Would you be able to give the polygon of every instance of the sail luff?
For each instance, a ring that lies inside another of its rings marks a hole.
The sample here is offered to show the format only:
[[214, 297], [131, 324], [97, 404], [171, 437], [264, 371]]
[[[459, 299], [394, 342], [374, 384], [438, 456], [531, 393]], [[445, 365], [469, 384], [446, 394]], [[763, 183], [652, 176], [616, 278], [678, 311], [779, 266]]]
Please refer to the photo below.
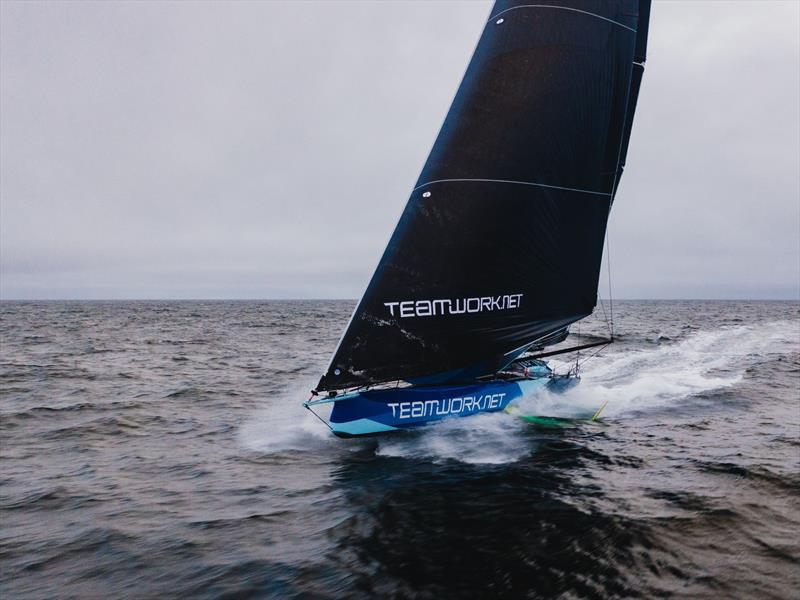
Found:
[[[399, 228], [401, 220], [412, 198], [409, 198], [404, 208], [398, 216], [397, 221], [387, 244], [379, 258], [370, 278], [353, 310], [340, 338], [331, 356], [326, 373], [332, 373], [335, 369], [334, 364], [337, 354], [343, 343], [354, 319], [361, 309], [366, 295], [379, 273], [379, 269], [386, 256], [391, 240]], [[463, 83], [469, 64], [469, 62], [459, 83], [459, 90]], [[323, 375], [316, 389], [324, 389], [322, 386], [326, 376]], [[445, 126], [443, 122], [437, 135], [433, 142], [441, 135], [441, 129]], [[479, 38], [473, 51], [473, 56], [477, 49], [477, 45], [481, 42]], [[412, 192], [416, 191], [417, 187], [416, 185]]]

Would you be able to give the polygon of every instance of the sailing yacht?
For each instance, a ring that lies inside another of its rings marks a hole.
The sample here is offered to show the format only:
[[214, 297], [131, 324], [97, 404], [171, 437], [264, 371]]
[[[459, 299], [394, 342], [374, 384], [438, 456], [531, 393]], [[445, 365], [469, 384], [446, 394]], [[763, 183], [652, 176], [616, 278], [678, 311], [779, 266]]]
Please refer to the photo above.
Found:
[[577, 373], [557, 377], [543, 357], [607, 343], [612, 339], [555, 351], [546, 347], [565, 342], [571, 325], [594, 312], [608, 216], [622, 175], [645, 62], [650, 0], [500, 0], [494, 5], [440, 132], [377, 267], [344, 332], [329, 365], [305, 404], [339, 436], [355, 436], [409, 428], [451, 417], [505, 409], [512, 401], [546, 387], [562, 387], [576, 381]]

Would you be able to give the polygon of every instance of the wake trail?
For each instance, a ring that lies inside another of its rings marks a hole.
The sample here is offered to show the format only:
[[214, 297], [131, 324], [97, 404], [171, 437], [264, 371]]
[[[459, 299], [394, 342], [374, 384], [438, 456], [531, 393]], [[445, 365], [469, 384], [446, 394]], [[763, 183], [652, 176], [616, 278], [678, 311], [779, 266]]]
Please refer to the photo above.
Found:
[[523, 399], [519, 407], [534, 414], [579, 418], [590, 416], [607, 401], [602, 415], [608, 417], [674, 404], [697, 395], [732, 386], [741, 381], [747, 369], [769, 353], [783, 354], [800, 351], [800, 341], [796, 322], [777, 321], [764, 324], [729, 327], [698, 331], [675, 343], [649, 348], [611, 352], [586, 364], [581, 374], [582, 379], [579, 385], [562, 394], [543, 393]]
[[[698, 331], [677, 342], [662, 344], [657, 347], [609, 351], [585, 364], [580, 385], [557, 395], [545, 390], [515, 402], [524, 414], [582, 419], [588, 419], [607, 401], [602, 417], [615, 418], [638, 412], [662, 408], [714, 390], [729, 387], [740, 381], [749, 367], [768, 354], [800, 352], [800, 334], [797, 323], [792, 321], [778, 321], [764, 324], [729, 327]], [[500, 464], [518, 460], [532, 451], [528, 424], [505, 413], [486, 413], [464, 418], [452, 418], [417, 430], [372, 438], [371, 443], [364, 440], [340, 440], [300, 404], [307, 394], [307, 385], [279, 397], [244, 424], [239, 433], [240, 444], [251, 450], [267, 453], [290, 451], [344, 450], [374, 444], [376, 455], [465, 462], [475, 464]]]
[[[800, 333], [797, 322], [781, 321], [751, 326], [724, 327], [696, 332], [679, 341], [654, 348], [630, 349], [607, 353], [587, 364], [579, 385], [558, 395], [544, 390], [515, 402], [523, 414], [581, 419], [589, 419], [606, 402], [603, 417], [620, 418], [636, 412], [662, 409], [714, 390], [729, 387], [740, 381], [748, 368], [769, 354], [800, 352]], [[420, 431], [417, 437], [387, 436], [380, 439], [377, 455], [424, 458], [436, 461], [451, 460], [474, 464], [496, 464], [516, 461], [536, 450], [530, 435], [530, 425], [504, 412], [449, 419]]]

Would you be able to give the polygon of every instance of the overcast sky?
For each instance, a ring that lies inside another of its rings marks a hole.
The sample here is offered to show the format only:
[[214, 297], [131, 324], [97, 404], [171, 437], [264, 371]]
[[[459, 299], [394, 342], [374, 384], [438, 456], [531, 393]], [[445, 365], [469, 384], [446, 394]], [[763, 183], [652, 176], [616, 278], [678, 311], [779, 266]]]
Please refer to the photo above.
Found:
[[[0, 295], [4, 298], [355, 298], [361, 294], [425, 160], [488, 15], [491, 2], [243, 2], [222, 4], [181, 2], [5, 2], [0, 3]], [[648, 61], [626, 167], [610, 223], [615, 298], [798, 298], [800, 283], [800, 2], [654, 1]]]

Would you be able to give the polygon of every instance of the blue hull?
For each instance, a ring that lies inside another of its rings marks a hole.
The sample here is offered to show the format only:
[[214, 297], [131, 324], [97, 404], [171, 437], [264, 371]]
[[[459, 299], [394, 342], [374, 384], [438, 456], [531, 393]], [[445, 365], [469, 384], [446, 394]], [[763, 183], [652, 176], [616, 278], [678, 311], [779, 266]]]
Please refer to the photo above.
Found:
[[544, 387], [551, 381], [547, 376], [533, 379], [523, 379], [512, 381], [498, 381], [452, 386], [427, 386], [372, 390], [351, 393], [333, 398], [323, 398], [305, 403], [309, 407], [326, 404], [333, 404], [328, 424], [336, 435], [346, 437], [372, 434], [410, 428], [452, 417], [462, 417], [484, 412], [496, 412], [505, 409], [509, 403]]

